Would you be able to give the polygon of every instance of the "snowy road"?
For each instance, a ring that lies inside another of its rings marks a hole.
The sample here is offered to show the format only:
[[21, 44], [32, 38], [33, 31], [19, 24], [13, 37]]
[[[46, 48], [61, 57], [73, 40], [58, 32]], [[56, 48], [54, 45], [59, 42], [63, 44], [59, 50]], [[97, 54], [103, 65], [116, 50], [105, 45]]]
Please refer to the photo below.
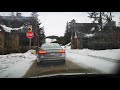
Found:
[[116, 71], [116, 68], [118, 64], [119, 61], [120, 63], [120, 49], [102, 50], [98, 50], [80, 49], [75, 49], [73, 50], [69, 48], [67, 48], [66, 51], [66, 60], [67, 60], [66, 64], [62, 66], [48, 67], [38, 67], [35, 61], [36, 59], [36, 55], [31, 53], [34, 51], [34, 50], [26, 52], [27, 53], [16, 53], [5, 55], [0, 55], [0, 78], [21, 78], [25, 73], [29, 72], [26, 77], [30, 75], [31, 77], [37, 75], [46, 74], [51, 74], [60, 72], [65, 73], [72, 72], [83, 73], [87, 73], [91, 72], [97, 74], [95, 73], [112, 74]]
[[116, 72], [117, 71], [115, 71], [118, 64], [117, 61], [118, 63], [119, 59], [113, 59], [105, 57], [106, 56], [103, 57], [95, 55], [92, 55], [88, 50], [86, 53], [82, 53], [85, 51], [81, 50], [77, 51], [79, 50], [67, 50], [67, 54], [65, 55], [67, 55], [67, 59], [77, 64], [78, 65], [82, 65], [84, 67], [88, 68], [88, 67], [93, 69], [97, 69], [96, 70], [101, 72], [99, 73], [108, 74], [112, 74]]
[[94, 74], [97, 72], [91, 69], [85, 68], [80, 65], [78, 65], [68, 60], [66, 60], [66, 63], [64, 65], [59, 63], [52, 63], [46, 64], [42, 64], [38, 66], [36, 62], [34, 62], [26, 73], [23, 77], [23, 78], [36, 77], [47, 75], [58, 74], [73, 74], [77, 73], [82, 74], [87, 74], [85, 73], [89, 74], [93, 73]]

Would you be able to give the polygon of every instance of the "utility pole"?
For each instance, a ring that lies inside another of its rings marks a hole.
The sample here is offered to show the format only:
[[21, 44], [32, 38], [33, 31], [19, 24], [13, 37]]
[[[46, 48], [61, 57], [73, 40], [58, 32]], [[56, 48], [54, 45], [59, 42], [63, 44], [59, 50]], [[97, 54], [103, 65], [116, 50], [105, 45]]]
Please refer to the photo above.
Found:
[[29, 51], [31, 48], [31, 37], [29, 40]]
[[33, 39], [34, 35], [32, 31], [32, 27], [31, 25], [28, 27], [28, 31], [26, 35], [28, 39], [29, 37], [29, 49], [31, 49], [31, 39], [32, 37]]

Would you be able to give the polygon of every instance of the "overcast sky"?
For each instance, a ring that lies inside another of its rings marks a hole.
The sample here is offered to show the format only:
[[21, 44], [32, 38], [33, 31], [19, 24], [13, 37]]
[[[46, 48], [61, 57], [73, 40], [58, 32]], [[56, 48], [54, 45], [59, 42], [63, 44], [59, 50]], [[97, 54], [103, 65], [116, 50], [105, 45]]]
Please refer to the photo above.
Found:
[[[89, 19], [88, 16], [88, 12], [38, 12], [39, 16], [40, 17], [38, 17], [41, 22], [42, 22], [41, 26], [44, 26], [45, 34], [47, 36], [53, 35], [62, 36], [64, 35], [66, 24], [68, 20], [68, 22], [71, 21], [73, 19], [77, 20], [76, 21], [76, 22], [81, 23], [88, 23], [92, 21], [94, 19]], [[114, 20], [118, 23], [120, 15], [120, 12], [114, 12], [113, 15], [114, 15], [113, 20]], [[22, 12], [22, 15], [25, 16], [30, 16], [31, 12]], [[10, 12], [0, 12], [0, 15], [10, 15]]]

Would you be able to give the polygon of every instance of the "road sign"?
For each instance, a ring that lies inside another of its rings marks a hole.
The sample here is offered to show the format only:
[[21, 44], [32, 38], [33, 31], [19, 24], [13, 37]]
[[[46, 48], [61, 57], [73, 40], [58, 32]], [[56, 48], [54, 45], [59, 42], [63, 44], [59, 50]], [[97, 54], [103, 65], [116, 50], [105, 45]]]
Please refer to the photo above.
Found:
[[26, 38], [33, 38], [34, 37], [34, 33], [32, 32], [27, 32], [26, 36], [28, 37]]
[[32, 32], [32, 25], [29, 25], [28, 28], [28, 32]]

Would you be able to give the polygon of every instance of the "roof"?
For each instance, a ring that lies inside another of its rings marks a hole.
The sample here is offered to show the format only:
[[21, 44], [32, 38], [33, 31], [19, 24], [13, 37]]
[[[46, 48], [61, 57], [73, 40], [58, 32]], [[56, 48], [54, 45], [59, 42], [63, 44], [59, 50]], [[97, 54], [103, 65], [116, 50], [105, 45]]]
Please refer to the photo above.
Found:
[[91, 32], [91, 30], [92, 28], [97, 26], [99, 24], [97, 23], [74, 23], [73, 27], [74, 25], [74, 33], [75, 31], [74, 35], [76, 38], [76, 34], [78, 37], [82, 37], [86, 34], [90, 34]]
[[35, 18], [31, 17], [19, 16], [0, 16], [0, 24], [5, 25], [8, 27], [15, 28], [19, 28], [24, 25], [25, 26], [29, 25], [30, 23], [32, 26], [33, 31], [37, 31], [37, 29], [35, 29], [39, 27], [36, 27], [36, 23], [37, 22], [38, 24], [38, 22]]
[[75, 22], [74, 27], [81, 28], [90, 27], [91, 28], [98, 25], [98, 23], [76, 23]]
[[31, 17], [17, 16], [19, 17], [15, 16], [1, 16], [1, 19], [9, 19], [7, 20], [19, 19], [19, 20], [22, 19], [31, 19]]
[[77, 29], [79, 31], [83, 31], [84, 33], [84, 29], [86, 31], [91, 31], [92, 28], [98, 25], [97, 23], [75, 23], [75, 29]]

